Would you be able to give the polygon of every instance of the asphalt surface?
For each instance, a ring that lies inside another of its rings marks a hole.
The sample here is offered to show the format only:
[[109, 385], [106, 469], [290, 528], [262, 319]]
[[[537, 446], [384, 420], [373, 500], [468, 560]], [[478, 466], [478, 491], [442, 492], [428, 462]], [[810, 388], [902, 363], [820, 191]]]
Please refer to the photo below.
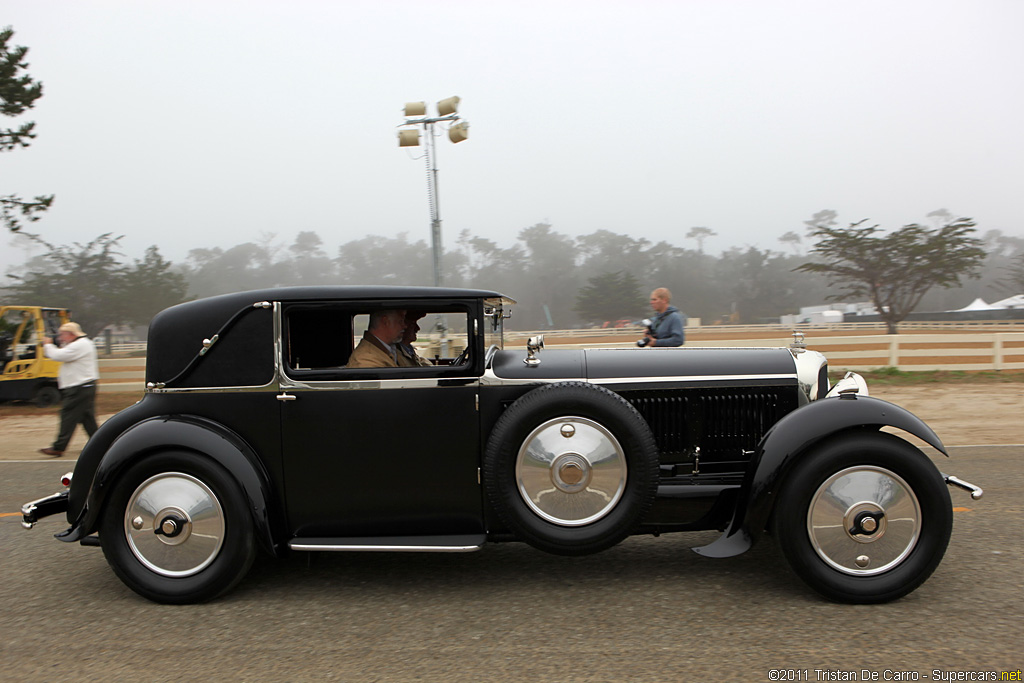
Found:
[[952, 448], [952, 459], [936, 458], [941, 469], [985, 488], [980, 502], [954, 489], [955, 527], [944, 561], [923, 587], [896, 603], [871, 606], [832, 605], [811, 592], [790, 572], [773, 540], [767, 539], [742, 557], [720, 560], [702, 558], [688, 549], [715, 539], [715, 532], [633, 538], [602, 554], [581, 558], [552, 557], [518, 543], [488, 546], [471, 554], [298, 554], [286, 560], [260, 559], [239, 588], [213, 603], [179, 607], [151, 604], [123, 586], [108, 567], [99, 548], [60, 543], [51, 537], [66, 526], [62, 516], [47, 518], [29, 532], [20, 526], [20, 504], [55, 491], [68, 462], [0, 462], [0, 681], [56, 680], [89, 681], [667, 681], [872, 680], [937, 680], [962, 680], [949, 672], [999, 673], [1024, 668], [1022, 515], [1024, 446]]

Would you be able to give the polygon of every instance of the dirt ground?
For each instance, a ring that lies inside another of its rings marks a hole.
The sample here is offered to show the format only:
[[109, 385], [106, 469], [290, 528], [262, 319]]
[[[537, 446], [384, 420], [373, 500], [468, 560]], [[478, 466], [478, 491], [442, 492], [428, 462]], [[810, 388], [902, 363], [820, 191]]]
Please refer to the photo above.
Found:
[[[906, 408], [926, 422], [939, 436], [947, 446], [987, 444], [1024, 444], [1024, 385], [1019, 383], [991, 384], [937, 384], [931, 385], [899, 386], [868, 386], [873, 395]], [[53, 459], [38, 453], [38, 449], [49, 446], [56, 435], [57, 419], [54, 415], [36, 416], [5, 416], [0, 419], [0, 460], [44, 460]], [[76, 458], [85, 442], [85, 433], [79, 428], [63, 458], [69, 460]], [[101, 421], [110, 416], [100, 416]]]

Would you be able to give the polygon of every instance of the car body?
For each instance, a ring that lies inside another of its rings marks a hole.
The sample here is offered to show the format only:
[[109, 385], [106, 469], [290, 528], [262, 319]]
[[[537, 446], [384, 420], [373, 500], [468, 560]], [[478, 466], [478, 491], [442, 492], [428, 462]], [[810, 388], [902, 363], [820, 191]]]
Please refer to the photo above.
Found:
[[[316, 551], [471, 551], [489, 542], [522, 541], [549, 552], [571, 556], [599, 552], [632, 535], [718, 529], [722, 537], [696, 552], [717, 558], [743, 553], [766, 531], [773, 531], [797, 573], [827, 598], [850, 602], [878, 602], [901, 597], [924, 581], [940, 562], [951, 532], [952, 514], [947, 482], [981, 495], [980, 489], [940, 473], [919, 449], [880, 428], [899, 428], [945, 453], [942, 442], [921, 420], [895, 405], [867, 396], [864, 381], [853, 374], [830, 388], [825, 357], [797, 343], [789, 348], [543, 349], [543, 338], [531, 339], [525, 350], [504, 349], [503, 326], [514, 302], [499, 292], [473, 289], [368, 286], [282, 288], [217, 296], [171, 307], [155, 317], [149, 331], [146, 392], [140, 402], [109, 419], [87, 443], [75, 467], [69, 488], [23, 506], [25, 527], [50, 514], [65, 512], [70, 527], [57, 538], [101, 547], [117, 575], [140, 594], [159, 602], [193, 602], [214, 598], [242, 580], [258, 548], [275, 556]], [[345, 368], [370, 313], [389, 308], [425, 314], [419, 352], [430, 361], [425, 367]]]

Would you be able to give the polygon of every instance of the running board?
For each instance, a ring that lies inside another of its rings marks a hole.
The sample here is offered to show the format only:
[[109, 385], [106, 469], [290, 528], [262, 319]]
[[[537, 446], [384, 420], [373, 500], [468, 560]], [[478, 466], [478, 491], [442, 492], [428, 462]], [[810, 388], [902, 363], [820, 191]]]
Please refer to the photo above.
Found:
[[468, 535], [426, 536], [364, 537], [324, 538], [295, 538], [288, 543], [290, 550], [303, 551], [366, 552], [472, 552], [480, 549], [486, 540], [486, 534], [472, 534]]

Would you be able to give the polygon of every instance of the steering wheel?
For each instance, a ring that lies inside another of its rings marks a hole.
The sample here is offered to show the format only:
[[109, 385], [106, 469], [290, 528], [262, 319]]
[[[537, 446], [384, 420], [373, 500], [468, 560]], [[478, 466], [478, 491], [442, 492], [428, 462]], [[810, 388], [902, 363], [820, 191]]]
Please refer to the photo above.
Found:
[[467, 361], [469, 354], [469, 347], [466, 347], [458, 356], [451, 361], [450, 365], [455, 366], [463, 364]]

